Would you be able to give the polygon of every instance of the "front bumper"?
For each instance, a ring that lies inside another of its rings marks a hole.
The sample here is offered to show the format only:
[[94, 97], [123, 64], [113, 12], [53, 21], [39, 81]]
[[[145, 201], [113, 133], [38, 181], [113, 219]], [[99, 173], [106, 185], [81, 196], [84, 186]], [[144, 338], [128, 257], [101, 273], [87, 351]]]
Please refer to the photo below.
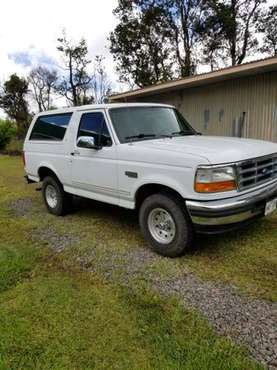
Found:
[[185, 202], [195, 228], [197, 232], [210, 233], [221, 232], [231, 230], [241, 226], [256, 218], [263, 216], [265, 212], [266, 201], [267, 202], [277, 197], [277, 182], [275, 182], [246, 194], [239, 195], [235, 197], [212, 201], [202, 201], [188, 200]]

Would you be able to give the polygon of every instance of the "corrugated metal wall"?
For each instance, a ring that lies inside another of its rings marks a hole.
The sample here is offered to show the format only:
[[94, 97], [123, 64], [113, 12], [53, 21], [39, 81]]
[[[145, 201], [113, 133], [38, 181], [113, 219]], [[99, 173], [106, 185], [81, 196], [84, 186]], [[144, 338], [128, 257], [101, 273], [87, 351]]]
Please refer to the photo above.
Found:
[[186, 89], [148, 96], [134, 101], [160, 102], [175, 105], [192, 125], [195, 128], [204, 134], [227, 136], [239, 136], [249, 138], [254, 138], [268, 140], [277, 142], [277, 71], [221, 82], [216, 84], [212, 84], [199, 87]]

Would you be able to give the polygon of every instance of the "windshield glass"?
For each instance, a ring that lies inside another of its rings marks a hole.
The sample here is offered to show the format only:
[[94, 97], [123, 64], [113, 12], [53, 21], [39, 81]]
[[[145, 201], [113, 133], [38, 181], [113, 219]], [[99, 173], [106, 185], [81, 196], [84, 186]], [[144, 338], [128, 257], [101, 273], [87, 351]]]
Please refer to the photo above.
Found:
[[152, 106], [146, 107], [134, 107], [112, 108], [109, 111], [116, 132], [121, 143], [166, 137], [170, 137], [182, 135], [195, 135], [196, 133], [178, 111], [169, 107], [156, 107]]

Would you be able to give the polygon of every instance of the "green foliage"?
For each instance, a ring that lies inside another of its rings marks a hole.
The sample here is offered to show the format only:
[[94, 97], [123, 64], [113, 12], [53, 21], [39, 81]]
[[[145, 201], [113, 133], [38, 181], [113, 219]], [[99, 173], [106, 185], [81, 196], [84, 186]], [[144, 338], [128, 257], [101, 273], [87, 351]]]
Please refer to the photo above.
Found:
[[202, 26], [202, 36], [204, 44], [204, 62], [209, 62], [212, 68], [222, 61], [231, 60], [232, 65], [242, 64], [246, 57], [257, 51], [258, 42], [255, 31], [259, 16], [262, 4], [266, 0], [248, 0], [244, 1], [238, 0], [207, 0], [205, 3], [205, 19]]
[[0, 106], [11, 119], [15, 120], [18, 128], [18, 134], [21, 138], [26, 134], [29, 124], [30, 120], [30, 116], [28, 108], [27, 96], [28, 92], [28, 82], [23, 78], [18, 77], [15, 73], [4, 83], [3, 91], [0, 95]]
[[0, 150], [2, 150], [6, 148], [7, 144], [9, 144], [12, 138], [15, 136], [16, 132], [16, 128], [14, 123], [8, 120], [4, 120], [0, 119]]
[[21, 155], [23, 150], [23, 140], [18, 138], [15, 135], [7, 145], [4, 151], [3, 152], [8, 155], [15, 156]]
[[192, 75], [194, 73], [197, 60], [197, 50], [199, 38], [199, 23], [203, 21], [201, 16], [203, 4], [202, 0], [177, 1], [179, 0], [137, 0], [133, 1], [125, 0], [119, 0], [118, 6], [113, 12], [119, 20], [119, 23], [110, 35], [110, 50], [117, 64], [117, 70], [120, 74], [121, 81], [132, 82], [141, 87], [169, 80], [175, 77]]
[[127, 0], [120, 0], [117, 8], [114, 13], [119, 18], [120, 22], [110, 36], [111, 45], [110, 49], [117, 64], [117, 70], [120, 74], [121, 81], [127, 82], [131, 78], [137, 86], [142, 86], [154, 84], [160, 81], [165, 81], [173, 78], [173, 74], [172, 67], [173, 63], [172, 61], [173, 57], [170, 42], [170, 33], [168, 21], [165, 12], [163, 8], [158, 6], [155, 7], [147, 6], [139, 13], [138, 8], [135, 4], [140, 2], [131, 2]]
[[186, 76], [194, 74], [199, 63], [209, 64], [212, 70], [229, 64], [236, 65], [243, 63], [247, 57], [255, 54], [259, 49], [257, 31], [264, 34], [263, 47], [259, 50], [275, 56], [277, 51], [276, 6], [272, 6], [268, 11], [262, 13], [263, 5], [267, 0], [145, 0], [119, 0], [114, 13], [119, 22], [110, 36], [110, 50], [117, 65], [117, 70], [122, 81], [142, 87], [169, 80], [173, 78]]

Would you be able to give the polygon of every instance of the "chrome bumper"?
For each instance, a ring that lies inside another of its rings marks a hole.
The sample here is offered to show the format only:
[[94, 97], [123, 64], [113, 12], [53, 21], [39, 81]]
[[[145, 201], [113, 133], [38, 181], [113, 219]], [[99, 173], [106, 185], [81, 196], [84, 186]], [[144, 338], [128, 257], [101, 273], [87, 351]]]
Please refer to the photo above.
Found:
[[237, 224], [262, 215], [264, 214], [266, 202], [277, 197], [277, 181], [261, 188], [245, 194], [230, 198], [212, 201], [203, 201], [187, 200], [186, 205], [194, 225], [207, 226], [220, 226]]

